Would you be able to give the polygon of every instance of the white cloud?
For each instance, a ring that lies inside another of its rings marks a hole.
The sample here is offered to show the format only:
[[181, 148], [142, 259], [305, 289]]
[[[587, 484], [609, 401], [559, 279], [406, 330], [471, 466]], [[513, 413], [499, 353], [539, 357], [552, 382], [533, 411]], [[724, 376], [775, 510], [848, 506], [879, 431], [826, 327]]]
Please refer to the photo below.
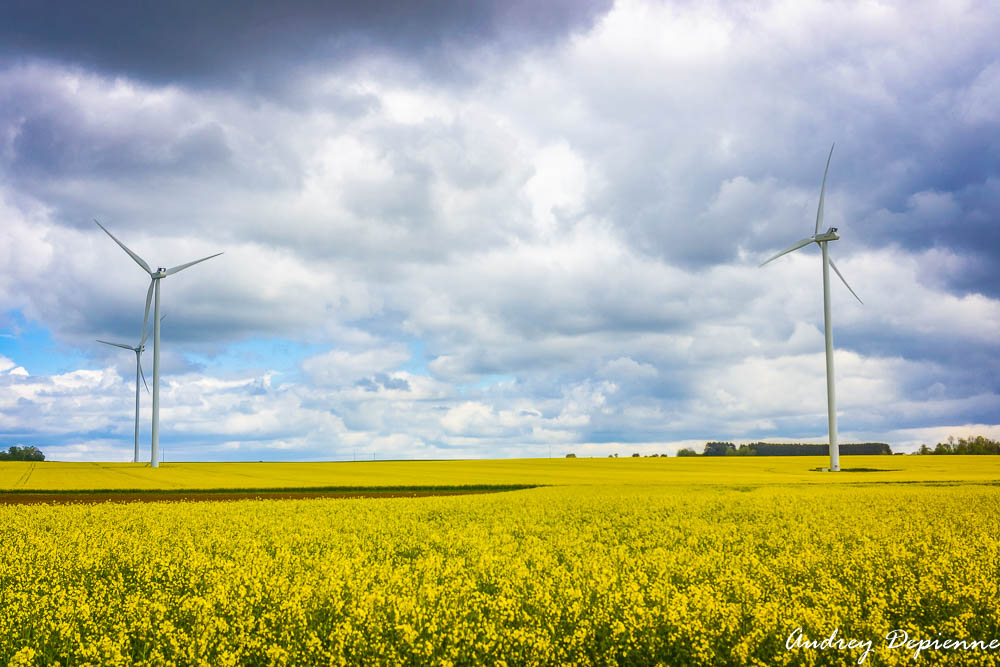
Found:
[[560, 228], [559, 220], [565, 218], [574, 218], [584, 212], [587, 199], [588, 179], [587, 166], [568, 144], [564, 142], [541, 148], [536, 154], [534, 161], [534, 173], [523, 188], [531, 204], [533, 216], [545, 237], [549, 237]]
[[602, 370], [602, 374], [612, 379], [641, 379], [655, 377], [658, 373], [657, 369], [651, 364], [637, 362], [629, 357], [619, 357], [605, 363]]
[[454, 434], [479, 433], [485, 435], [496, 435], [497, 417], [491, 407], [479, 402], [465, 402], [448, 410], [441, 420], [442, 426], [449, 432]]
[[303, 361], [303, 369], [319, 384], [335, 385], [349, 384], [375, 374], [393, 370], [410, 359], [410, 352], [402, 345], [393, 345], [388, 347], [369, 349], [358, 351], [334, 350]]

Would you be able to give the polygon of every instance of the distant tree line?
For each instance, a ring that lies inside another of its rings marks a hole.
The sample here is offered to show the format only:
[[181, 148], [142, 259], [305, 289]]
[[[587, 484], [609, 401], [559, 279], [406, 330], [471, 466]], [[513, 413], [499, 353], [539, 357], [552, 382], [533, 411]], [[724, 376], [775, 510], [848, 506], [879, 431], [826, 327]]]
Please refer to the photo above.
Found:
[[982, 436], [977, 436], [973, 438], [960, 438], [956, 441], [953, 436], [949, 436], [946, 442], [938, 443], [933, 450], [925, 444], [920, 446], [919, 454], [928, 455], [1000, 455], [1000, 441], [991, 440]]
[[[665, 453], [661, 454], [656, 453], [652, 453], [644, 456], [647, 457], [668, 457], [668, 454]], [[636, 458], [643, 457], [644, 455], [637, 453], [633, 453], [630, 457]], [[608, 458], [618, 458], [618, 453], [608, 454]], [[575, 454], [568, 454], [566, 458], [575, 458]]]
[[[759, 442], [744, 444], [737, 446], [730, 442], [717, 442], [713, 441], [705, 444], [702, 456], [821, 456], [829, 453], [829, 446], [825, 444], [776, 444]], [[858, 443], [856, 444], [841, 444], [839, 448], [842, 455], [891, 455], [892, 451], [889, 445], [885, 443]], [[697, 452], [690, 448], [684, 448], [677, 453], [678, 457], [700, 456]]]
[[44, 461], [45, 457], [41, 450], [33, 446], [26, 446], [22, 447], [16, 446], [10, 446], [6, 452], [0, 451], [0, 461], [8, 460], [9, 461]]
[[[713, 456], [824, 456], [829, 454], [829, 446], [825, 444], [813, 444], [799, 443], [781, 444], [757, 442], [736, 445], [731, 442], [710, 441], [705, 443], [702, 454], [690, 447], [679, 450], [675, 456], [682, 457]], [[925, 455], [1000, 455], [1000, 441], [994, 440], [981, 436], [956, 439], [950, 436], [946, 442], [938, 443], [933, 449], [925, 444], [920, 447], [917, 453]], [[840, 444], [839, 448], [842, 455], [894, 455], [888, 443], [869, 442], [861, 443]], [[640, 457], [639, 453], [633, 453], [631, 457]], [[566, 456], [575, 458], [574, 453]], [[616, 453], [609, 457], [618, 457]], [[654, 458], [659, 455], [651, 454]]]

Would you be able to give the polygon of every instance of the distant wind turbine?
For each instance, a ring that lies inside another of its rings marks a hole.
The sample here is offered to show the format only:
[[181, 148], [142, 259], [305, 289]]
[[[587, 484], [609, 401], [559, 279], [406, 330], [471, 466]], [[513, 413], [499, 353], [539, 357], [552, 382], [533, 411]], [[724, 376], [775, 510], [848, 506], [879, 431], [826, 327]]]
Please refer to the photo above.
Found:
[[834, 381], [834, 370], [831, 307], [830, 308], [829, 268], [832, 268], [851, 293], [859, 302], [863, 303], [847, 282], [830, 257], [827, 246], [828, 242], [838, 240], [837, 228], [831, 227], [821, 235], [820, 230], [823, 221], [825, 186], [829, 167], [833, 151], [832, 145], [825, 170], [813, 236], [801, 240], [795, 244], [771, 257], [761, 264], [761, 267], [783, 255], [792, 252], [812, 243], [817, 243], [822, 250], [823, 268], [824, 312], [828, 414], [830, 471], [840, 471], [836, 411], [836, 399]]
[[[142, 369], [140, 358], [141, 354], [144, 350], [144, 345], [150, 333], [145, 333], [138, 346], [132, 346], [125, 344], [111, 342], [97, 339], [97, 342], [133, 351], [136, 355], [136, 393], [135, 416], [134, 453], [133, 463], [139, 462], [139, 430], [140, 404], [139, 381], [141, 376], [143, 384], [149, 392]], [[161, 321], [165, 315], [160, 317]]]
[[106, 233], [145, 271], [149, 274], [151, 281], [147, 293], [145, 311], [142, 332], [142, 339], [146, 337], [146, 328], [151, 300], [155, 291], [153, 347], [152, 427], [151, 450], [151, 467], [159, 467], [159, 374], [160, 330], [160, 281], [164, 278], [179, 272], [189, 267], [222, 254], [218, 253], [168, 269], [159, 267], [153, 272], [148, 263], [122, 243], [96, 220], [96, 224]]

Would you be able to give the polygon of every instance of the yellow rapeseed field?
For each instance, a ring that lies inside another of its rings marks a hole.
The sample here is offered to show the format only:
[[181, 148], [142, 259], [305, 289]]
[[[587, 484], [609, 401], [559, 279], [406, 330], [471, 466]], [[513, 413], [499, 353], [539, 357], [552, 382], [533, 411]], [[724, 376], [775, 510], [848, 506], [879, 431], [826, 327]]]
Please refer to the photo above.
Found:
[[338, 486], [412, 486], [509, 484], [565, 485], [676, 484], [845, 484], [883, 482], [1000, 482], [1000, 457], [968, 456], [852, 456], [844, 458], [844, 468], [870, 468], [876, 472], [827, 475], [811, 470], [829, 465], [828, 457], [636, 458], [608, 458], [430, 461], [213, 463], [161, 463], [157, 470], [144, 463], [0, 462], [0, 494], [5, 490], [169, 489], [298, 488]]
[[[985, 646], [1000, 637], [1000, 471], [993, 457], [849, 457], [844, 466], [892, 469], [888, 472], [819, 473], [820, 459], [651, 459], [322, 464], [169, 464], [158, 471], [131, 465], [0, 464], [0, 489], [119, 488], [247, 488], [315, 486], [537, 483], [553, 485], [508, 493], [449, 497], [0, 506], [0, 665], [464, 664], [735, 665], [949, 664], [1000, 665], [1000, 649]], [[964, 647], [920, 648], [930, 641], [966, 640]]]

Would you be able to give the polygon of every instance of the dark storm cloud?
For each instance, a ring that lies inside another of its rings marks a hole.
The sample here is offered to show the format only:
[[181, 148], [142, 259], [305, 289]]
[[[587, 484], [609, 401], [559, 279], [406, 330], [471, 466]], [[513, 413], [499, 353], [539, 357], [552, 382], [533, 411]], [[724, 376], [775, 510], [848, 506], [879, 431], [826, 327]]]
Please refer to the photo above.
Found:
[[[894, 244], [917, 252], [931, 248], [949, 248], [963, 255], [961, 266], [953, 267], [929, 265], [925, 267], [926, 273], [937, 278], [951, 290], [960, 293], [979, 293], [995, 298], [1000, 296], [1000, 256], [996, 251], [1000, 246], [1000, 162], [995, 156], [1000, 155], [1000, 139], [991, 150], [971, 152], [964, 156], [967, 161], [976, 163], [971, 166], [954, 165], [953, 171], [943, 173], [944, 178], [957, 179], [955, 172], [974, 172], [968, 179], [952, 189], [931, 181], [925, 188], [913, 187], [908, 197], [895, 208], [881, 208], [851, 223], [869, 244]], [[961, 158], [955, 155], [954, 162], [962, 162]]]
[[[234, 129], [232, 114], [210, 111], [204, 102], [175, 91], [162, 92], [123, 82], [116, 90], [116, 82], [68, 71], [42, 67], [13, 68], [0, 72], [0, 124], [7, 129], [0, 160], [6, 176], [19, 192], [57, 203], [59, 208], [92, 207], [92, 194], [63, 186], [71, 182], [113, 183], [120, 186], [120, 191], [172, 198], [168, 190], [186, 182], [187, 187], [239, 185], [254, 190], [280, 188], [299, 182], [298, 164], [285, 147], [276, 146], [247, 119], [248, 128]], [[108, 100], [107, 93], [117, 90], [118, 99]], [[238, 154], [233, 142], [242, 142], [242, 154]], [[256, 146], [257, 141], [269, 142], [268, 146]]]
[[[932, 24], [900, 12], [901, 25], [868, 23], [859, 6], [830, 10], [834, 24], [817, 33], [807, 49], [782, 29], [781, 16], [768, 15], [766, 5], [737, 5], [727, 15], [725, 38], [700, 62], [696, 50], [709, 40], [694, 43], [694, 57], [659, 60], [654, 48], [647, 54], [657, 77], [620, 76], [614, 59], [594, 60], [576, 73], [572, 87], [552, 78], [553, 100], [570, 90], [576, 104], [592, 113], [588, 123], [559, 128], [585, 159], [605, 164], [608, 181], [589, 203], [593, 212], [615, 220], [636, 248], [679, 265], [697, 267], [733, 261], [741, 249], [765, 254], [811, 233], [826, 154], [832, 142], [838, 142], [831, 166], [826, 223], [843, 226], [845, 243], [878, 247], [893, 244], [917, 251], [936, 246], [974, 253], [976, 267], [950, 284], [955, 288], [995, 295], [1000, 284], [1000, 260], [982, 250], [996, 247], [998, 229], [997, 184], [1000, 173], [1000, 122], [995, 103], [1000, 77], [995, 37], [997, 19], [989, 10], [975, 13], [977, 23], [956, 28], [947, 12]], [[726, 184], [742, 179], [755, 188], [717, 212], [711, 208]], [[921, 211], [919, 193], [950, 193], [956, 210]], [[784, 209], [773, 206], [780, 189], [796, 196]], [[832, 14], [843, 10], [853, 25], [848, 35]], [[807, 20], [796, 27], [805, 33], [820, 26]], [[768, 49], [746, 48], [766, 35]], [[963, 35], [962, 45], [953, 47], [955, 30]], [[780, 187], [765, 193], [770, 180]]]
[[611, 3], [606, 0], [506, 0], [494, 2], [375, 0], [369, 2], [298, 0], [279, 2], [260, 0], [237, 3], [198, 0], [121, 2], [38, 2], [29, 0], [6, 3], [0, 35], [0, 53], [8, 57], [35, 56], [159, 83], [184, 82], [225, 87], [254, 86], [284, 77], [286, 70], [316, 65], [319, 59], [326, 68], [339, 66], [360, 53], [400, 55], [431, 66], [439, 75], [460, 74], [467, 65], [445, 53], [454, 47], [494, 45], [499, 48], [517, 48], [563, 36], [567, 32], [585, 28]]
[[[895, 104], [886, 110], [860, 103], [840, 120], [850, 131], [836, 123], [818, 137], [814, 127], [785, 128], [789, 136], [761, 136], [761, 142], [771, 142], [770, 153], [759, 150], [720, 163], [693, 153], [713, 151], [713, 136], [696, 137], [694, 148], [685, 148], [681, 138], [657, 151], [654, 140], [641, 138], [611, 171], [616, 175], [595, 205], [597, 210], [620, 221], [636, 247], [684, 266], [697, 267], [735, 260], [739, 248], [766, 254], [812, 233], [827, 152], [833, 140], [838, 140], [829, 171], [825, 227], [839, 224], [846, 243], [879, 247], [891, 244], [917, 251], [935, 247], [950, 248], [974, 255], [967, 272], [955, 277], [952, 286], [995, 296], [1000, 293], [1000, 256], [986, 249], [1000, 246], [1000, 123], [967, 125], [950, 120], [951, 111]], [[800, 200], [785, 209], [775, 208], [775, 197], [762, 197], [770, 181], [798, 190]], [[631, 165], [649, 162], [644, 156], [659, 153], [657, 163], [641, 174]], [[728, 198], [731, 204], [715, 212], [713, 203]], [[738, 179], [748, 179], [741, 197]], [[959, 89], [965, 82], [958, 80], [952, 85]], [[725, 188], [737, 178], [735, 187]], [[795, 146], [802, 154], [793, 156]]]
[[158, 142], [159, 137], [122, 133], [117, 136], [88, 136], [86, 127], [74, 126], [72, 116], [67, 115], [41, 114], [30, 117], [19, 125], [19, 131], [11, 143], [13, 157], [9, 166], [20, 177], [67, 177], [98, 172], [109, 178], [161, 177], [175, 172], [191, 174], [210, 173], [217, 177], [221, 171], [229, 170], [231, 154], [221, 127], [215, 124], [208, 124], [182, 131], [168, 141]]

